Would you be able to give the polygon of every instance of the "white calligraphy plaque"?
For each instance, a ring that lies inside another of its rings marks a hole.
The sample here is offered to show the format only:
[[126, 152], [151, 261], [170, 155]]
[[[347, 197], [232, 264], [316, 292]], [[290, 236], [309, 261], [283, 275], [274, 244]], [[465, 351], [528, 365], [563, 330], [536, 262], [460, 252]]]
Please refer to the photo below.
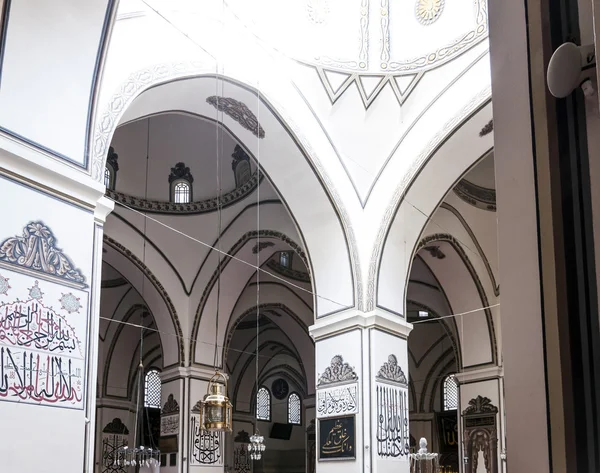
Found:
[[355, 383], [346, 385], [319, 389], [317, 392], [317, 418], [323, 418], [342, 415], [355, 414], [359, 413], [358, 404], [358, 384]]
[[179, 414], [175, 414], [177, 415], [173, 415], [165, 416], [161, 417], [161, 436], [165, 436], [177, 434], [179, 433]]

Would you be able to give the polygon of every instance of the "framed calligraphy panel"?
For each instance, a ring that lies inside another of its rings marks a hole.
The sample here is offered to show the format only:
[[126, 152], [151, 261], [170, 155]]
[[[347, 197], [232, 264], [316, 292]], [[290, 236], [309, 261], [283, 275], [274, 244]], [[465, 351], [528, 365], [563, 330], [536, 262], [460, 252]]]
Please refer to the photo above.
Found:
[[459, 439], [458, 428], [458, 424], [457, 411], [448, 411], [450, 412], [438, 413], [436, 414], [436, 418], [439, 437], [439, 453], [457, 453]]
[[317, 390], [317, 418], [323, 418], [343, 415], [358, 414], [358, 383], [353, 384], [327, 388], [322, 388]]
[[354, 460], [356, 456], [355, 415], [331, 418], [319, 419], [318, 446], [318, 457], [319, 461], [338, 460]]
[[408, 391], [406, 387], [389, 383], [375, 382], [376, 398], [376, 418], [377, 422], [376, 435], [377, 454], [379, 458], [392, 459], [407, 459], [410, 452]]

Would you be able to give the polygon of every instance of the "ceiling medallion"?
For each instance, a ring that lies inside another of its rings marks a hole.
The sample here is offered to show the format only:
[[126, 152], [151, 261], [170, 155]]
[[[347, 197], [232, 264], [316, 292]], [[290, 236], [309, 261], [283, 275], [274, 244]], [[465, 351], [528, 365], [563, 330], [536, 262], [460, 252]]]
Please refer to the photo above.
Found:
[[440, 17], [444, 7], [444, 0], [417, 0], [415, 6], [415, 14], [418, 22], [425, 26], [430, 25], [436, 21]]

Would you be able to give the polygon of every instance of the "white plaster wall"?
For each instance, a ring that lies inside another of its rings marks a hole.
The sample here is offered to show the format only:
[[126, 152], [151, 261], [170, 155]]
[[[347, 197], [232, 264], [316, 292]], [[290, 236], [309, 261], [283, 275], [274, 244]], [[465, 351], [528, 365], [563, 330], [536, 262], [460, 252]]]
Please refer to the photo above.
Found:
[[10, 132], [68, 159], [81, 166], [85, 166], [86, 133], [91, 104], [96, 66], [107, 9], [112, 2], [105, 0], [89, 0], [84, 3], [77, 0], [58, 0], [51, 3], [37, 0], [23, 0], [10, 2], [2, 68], [0, 95], [0, 126]]
[[[0, 399], [0, 416], [3, 428], [17, 439], [28, 439], [25, 443], [4, 442], [0, 448], [0, 454], [3, 458], [3, 469], [22, 472], [51, 471], [80, 472], [84, 458], [84, 444], [85, 412], [82, 404], [76, 409], [69, 409], [48, 405], [33, 405], [22, 402], [9, 402], [12, 396]], [[0, 238], [3, 242], [7, 238], [22, 235], [24, 227], [31, 221], [42, 220], [54, 233], [57, 247], [61, 248], [85, 277], [87, 284], [91, 284], [94, 219], [92, 211], [82, 209], [0, 176], [0, 188], [3, 194], [12, 198], [0, 201], [0, 211], [3, 216], [3, 223]], [[27, 288], [32, 287], [37, 279], [45, 294], [43, 299], [58, 311], [60, 306], [59, 299], [63, 293], [76, 293], [82, 306], [79, 312], [66, 316], [83, 329], [79, 335], [84, 356], [82, 360], [87, 360], [87, 332], [91, 317], [88, 303], [89, 287], [81, 291], [45, 279], [42, 274], [23, 275], [16, 266], [14, 271], [0, 268], [0, 273], [11, 278], [9, 282], [14, 292], [2, 297], [1, 303], [17, 299], [28, 300]], [[36, 445], [36, 455], [31, 455], [30, 445]], [[60, 426], [61, 436], [55, 436], [57, 426]], [[87, 385], [84, 377], [81, 386]]]

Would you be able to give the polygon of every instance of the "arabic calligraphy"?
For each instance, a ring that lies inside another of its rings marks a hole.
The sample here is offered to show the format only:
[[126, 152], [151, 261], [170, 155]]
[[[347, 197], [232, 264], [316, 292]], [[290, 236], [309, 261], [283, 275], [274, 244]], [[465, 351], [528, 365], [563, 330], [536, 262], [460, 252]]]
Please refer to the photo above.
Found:
[[355, 416], [342, 417], [325, 419], [319, 421], [319, 441], [320, 445], [319, 452], [319, 460], [336, 459], [353, 459], [355, 456]]
[[74, 329], [66, 322], [65, 318], [52, 310], [46, 308], [38, 301], [26, 301], [0, 306], [0, 343], [13, 346], [31, 348], [44, 351], [73, 353], [77, 351], [77, 355], [83, 357], [81, 350], [80, 342], [75, 335]]
[[235, 473], [251, 473], [252, 468], [251, 467], [250, 454], [245, 443], [240, 445], [235, 447], [234, 452], [234, 469]]
[[210, 432], [201, 430], [200, 415], [191, 415], [191, 441], [192, 443], [190, 465], [222, 465], [223, 460], [221, 441], [221, 436], [219, 432]]
[[83, 378], [83, 361], [55, 355], [45, 355], [31, 351], [23, 350], [13, 352], [9, 347], [0, 347], [0, 398], [13, 397], [20, 401], [28, 401], [38, 403], [61, 403], [76, 406], [81, 403], [83, 396], [82, 392]]
[[377, 421], [377, 429], [376, 436], [378, 456], [386, 458], [401, 458], [409, 455], [410, 451], [409, 424], [408, 415], [408, 393], [406, 388], [397, 386], [385, 385], [381, 383], [376, 383]]
[[351, 385], [333, 388], [318, 389], [317, 394], [317, 417], [322, 418], [347, 414], [354, 414], [358, 413], [358, 388], [356, 383]]
[[175, 415], [165, 416], [161, 417], [161, 421], [160, 434], [162, 436], [176, 434], [179, 432], [179, 415], [177, 414]]
[[120, 447], [127, 445], [127, 438], [125, 435], [113, 434], [104, 434], [102, 441], [102, 473], [125, 473], [126, 469], [124, 462], [120, 457], [119, 452]]

